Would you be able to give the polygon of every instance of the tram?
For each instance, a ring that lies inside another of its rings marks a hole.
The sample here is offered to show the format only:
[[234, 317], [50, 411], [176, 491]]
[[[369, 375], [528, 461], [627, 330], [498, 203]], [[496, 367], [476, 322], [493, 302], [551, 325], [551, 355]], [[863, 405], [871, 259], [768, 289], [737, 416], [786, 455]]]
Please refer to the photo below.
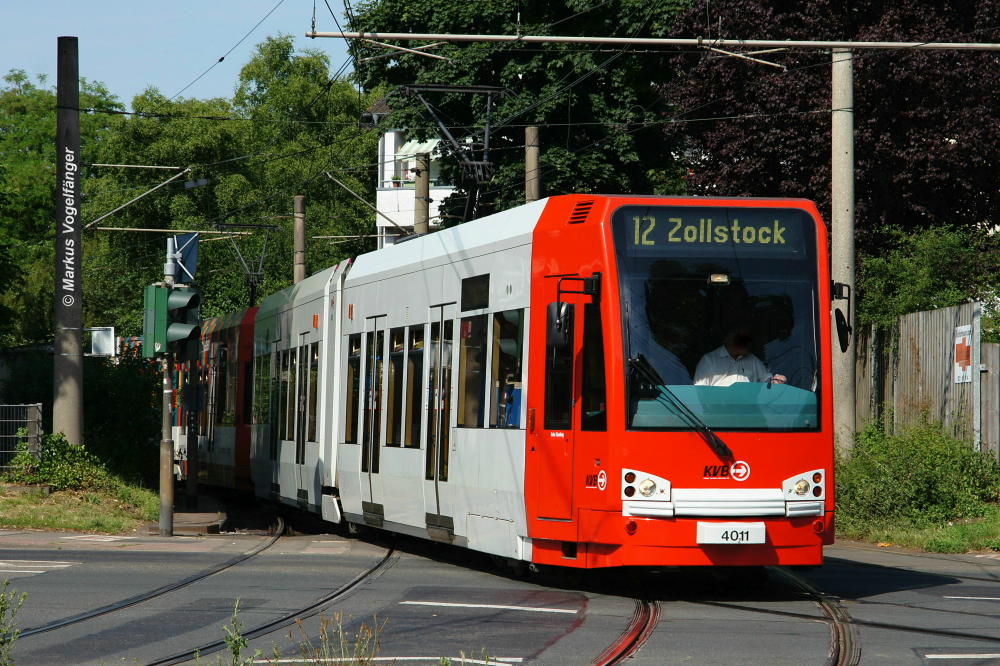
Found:
[[207, 389], [197, 427], [201, 478], [310, 510], [335, 523], [353, 523], [433, 539], [519, 561], [579, 568], [686, 565], [818, 565], [834, 534], [832, 394], [826, 230], [814, 204], [807, 200], [565, 195], [550, 197], [433, 234], [416, 236], [318, 272], [245, 312], [205, 324], [203, 336]]

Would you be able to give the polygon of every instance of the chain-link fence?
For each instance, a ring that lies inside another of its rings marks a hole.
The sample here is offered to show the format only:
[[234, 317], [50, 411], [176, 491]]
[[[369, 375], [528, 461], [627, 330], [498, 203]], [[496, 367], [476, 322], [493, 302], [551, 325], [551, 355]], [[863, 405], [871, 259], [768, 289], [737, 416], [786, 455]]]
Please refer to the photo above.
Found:
[[[22, 439], [28, 442], [29, 450], [38, 453], [42, 428], [42, 404], [25, 404], [23, 405], [0, 405], [0, 471], [4, 471], [16, 453], [17, 447]], [[23, 433], [19, 433], [23, 428]]]

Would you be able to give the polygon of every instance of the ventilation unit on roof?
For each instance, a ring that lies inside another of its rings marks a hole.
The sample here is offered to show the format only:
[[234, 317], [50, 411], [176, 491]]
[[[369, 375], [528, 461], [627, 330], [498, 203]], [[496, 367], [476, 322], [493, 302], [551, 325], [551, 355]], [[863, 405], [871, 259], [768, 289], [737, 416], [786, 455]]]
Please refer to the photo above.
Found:
[[577, 224], [585, 222], [595, 202], [594, 200], [578, 202], [568, 220], [568, 224]]

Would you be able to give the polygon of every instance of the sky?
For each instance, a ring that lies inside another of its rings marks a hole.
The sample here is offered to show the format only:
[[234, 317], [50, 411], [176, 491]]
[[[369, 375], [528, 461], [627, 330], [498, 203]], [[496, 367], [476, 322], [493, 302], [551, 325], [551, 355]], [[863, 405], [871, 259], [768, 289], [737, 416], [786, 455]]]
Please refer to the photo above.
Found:
[[[0, 0], [0, 77], [15, 69], [24, 70], [35, 84], [40, 73], [48, 77], [46, 85], [55, 88], [58, 36], [78, 36], [80, 77], [101, 82], [129, 108], [133, 97], [153, 85], [170, 98], [194, 81], [234, 47], [233, 52], [182, 93], [181, 97], [232, 97], [240, 68], [249, 60], [257, 44], [269, 36], [292, 34], [297, 49], [314, 48], [328, 53], [334, 72], [347, 60], [345, 41], [331, 38], [310, 39], [303, 36], [311, 28], [314, 0], [170, 0], [166, 1], [118, 0]], [[316, 28], [320, 31], [338, 31], [325, 1], [316, 0]], [[329, 1], [341, 26], [345, 25], [341, 0]]]

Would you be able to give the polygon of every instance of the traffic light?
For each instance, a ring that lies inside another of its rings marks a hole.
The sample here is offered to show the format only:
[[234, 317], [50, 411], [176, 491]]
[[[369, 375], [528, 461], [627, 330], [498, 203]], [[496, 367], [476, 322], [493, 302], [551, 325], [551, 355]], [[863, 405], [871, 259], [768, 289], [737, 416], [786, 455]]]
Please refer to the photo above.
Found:
[[144, 320], [142, 353], [143, 357], [150, 358], [169, 351], [168, 345], [180, 349], [189, 339], [197, 340], [200, 334], [200, 315], [199, 310], [201, 297], [200, 292], [196, 287], [169, 287], [148, 284], [144, 291]]

